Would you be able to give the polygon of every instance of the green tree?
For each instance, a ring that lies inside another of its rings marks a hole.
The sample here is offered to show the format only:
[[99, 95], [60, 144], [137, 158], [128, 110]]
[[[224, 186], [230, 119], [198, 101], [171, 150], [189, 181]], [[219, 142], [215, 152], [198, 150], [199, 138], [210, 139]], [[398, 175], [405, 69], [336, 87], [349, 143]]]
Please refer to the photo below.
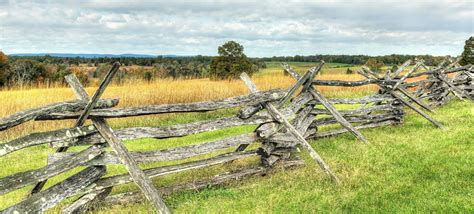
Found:
[[353, 74], [354, 73], [353, 70], [349, 69], [351, 68], [349, 66], [346, 71], [346, 74]]
[[474, 37], [471, 36], [465, 43], [464, 50], [461, 56], [462, 58], [460, 62], [461, 65], [465, 65], [469, 64], [474, 65]]
[[153, 75], [152, 71], [145, 71], [143, 74], [143, 78], [147, 81], [149, 82], [153, 79]]
[[7, 82], [8, 69], [9, 65], [8, 63], [8, 59], [7, 55], [5, 55], [1, 50], [0, 53], [0, 86], [4, 86]]
[[240, 44], [233, 41], [229, 41], [224, 44], [218, 48], [218, 52], [219, 56], [213, 58], [210, 65], [210, 77], [212, 80], [225, 79], [234, 79], [238, 78], [241, 73], [245, 72], [250, 75], [259, 69], [253, 66], [253, 64], [247, 57], [244, 53], [244, 47]]
[[376, 72], [380, 72], [383, 66], [385, 66], [384, 62], [375, 58], [370, 58], [370, 60], [369, 58], [365, 64], [368, 67], [373, 71]]

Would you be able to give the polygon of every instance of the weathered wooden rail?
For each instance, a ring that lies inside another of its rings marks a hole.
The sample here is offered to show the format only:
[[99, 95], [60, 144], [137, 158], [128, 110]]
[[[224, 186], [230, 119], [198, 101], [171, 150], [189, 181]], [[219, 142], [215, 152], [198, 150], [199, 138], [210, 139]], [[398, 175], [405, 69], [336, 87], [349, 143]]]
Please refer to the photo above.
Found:
[[[5, 213], [33, 213], [46, 211], [68, 198], [79, 197], [63, 209], [62, 213], [84, 213], [99, 203], [124, 203], [141, 200], [145, 196], [161, 214], [170, 212], [160, 197], [180, 190], [199, 189], [248, 176], [268, 173], [272, 167], [287, 169], [303, 165], [302, 161], [291, 155], [298, 145], [305, 149], [323, 171], [336, 183], [341, 183], [336, 174], [317, 152], [309, 144], [307, 140], [333, 136], [348, 132], [362, 142], [368, 142], [359, 130], [403, 123], [404, 106], [411, 108], [437, 126], [442, 127], [440, 123], [422, 111], [417, 106], [431, 112], [434, 106], [442, 104], [454, 97], [472, 100], [474, 67], [470, 66], [460, 66], [454, 61], [450, 63], [448, 59], [437, 67], [429, 68], [419, 61], [406, 73], [402, 74], [412, 61], [406, 62], [396, 71], [381, 76], [364, 67], [358, 72], [368, 79], [359, 81], [314, 80], [317, 73], [322, 69], [324, 61], [301, 76], [288, 65], [283, 65], [284, 70], [292, 75], [297, 82], [288, 90], [278, 89], [260, 92], [245, 73], [241, 77], [249, 89], [250, 94], [218, 100], [191, 103], [169, 104], [128, 108], [112, 108], [118, 105], [119, 99], [100, 100], [101, 96], [120, 64], [116, 63], [91, 99], [74, 76], [66, 77], [78, 99], [24, 111], [0, 119], [0, 132], [30, 121], [75, 119], [75, 127], [31, 134], [0, 144], [0, 159], [25, 148], [46, 144], [58, 151], [49, 155], [46, 166], [0, 178], [0, 195], [36, 184], [30, 194], [22, 201], [0, 212]], [[241, 108], [236, 116], [161, 127], [132, 127], [113, 130], [108, 125], [105, 119], [174, 113], [204, 112], [230, 108]], [[258, 127], [253, 132], [185, 146], [145, 152], [129, 152], [121, 141], [145, 138], [161, 139], [179, 137], [245, 125], [254, 125]], [[232, 172], [227, 172], [208, 179], [158, 188], [152, 185], [151, 178], [228, 163], [241, 159], [253, 160], [258, 156], [262, 165]], [[369, 96], [352, 98], [325, 98], [318, 90], [318, 86], [357, 87], [374, 83], [380, 87], [379, 92]], [[82, 171], [42, 191], [47, 180], [80, 166], [86, 167]], [[131, 182], [136, 183], [142, 191], [110, 195], [113, 188]], [[104, 177], [107, 165], [121, 164], [126, 166], [128, 173]], [[180, 164], [140, 169], [137, 164], [180, 160]], [[81, 151], [67, 152], [67, 147], [88, 146]], [[87, 118], [93, 121], [92, 125], [82, 125]], [[247, 150], [248, 146], [254, 143], [257, 149]], [[113, 151], [106, 151], [105, 147], [111, 147]], [[415, 72], [423, 67], [425, 72]]]

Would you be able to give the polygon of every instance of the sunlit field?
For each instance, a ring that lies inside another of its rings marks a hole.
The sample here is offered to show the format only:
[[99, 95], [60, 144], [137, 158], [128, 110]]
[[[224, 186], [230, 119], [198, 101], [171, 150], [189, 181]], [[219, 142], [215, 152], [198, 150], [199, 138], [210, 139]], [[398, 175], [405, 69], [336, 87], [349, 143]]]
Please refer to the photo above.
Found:
[[[219, 187], [211, 187], [199, 192], [191, 191], [176, 193], [165, 197], [166, 204], [176, 213], [249, 213], [352, 212], [425, 212], [474, 213], [473, 167], [474, 163], [474, 105], [468, 101], [454, 101], [436, 110], [433, 116], [448, 128], [444, 130], [437, 129], [428, 122], [411, 111], [407, 111], [407, 116], [402, 125], [362, 130], [362, 134], [370, 141], [371, 145], [360, 144], [349, 134], [310, 142], [334, 170], [344, 185], [334, 186], [304, 152], [299, 153], [306, 162], [306, 166], [288, 171], [279, 171], [263, 177], [257, 177], [231, 182]], [[207, 79], [179, 80], [161, 79], [150, 82], [138, 81], [109, 86], [103, 97], [108, 98], [120, 98], [119, 107], [151, 105], [170, 103], [180, 103], [219, 99], [249, 93], [241, 80], [223, 81], [211, 81]], [[0, 117], [30, 108], [76, 98], [69, 88], [57, 86], [52, 88], [0, 90]], [[256, 126], [243, 126], [203, 133], [179, 138], [131, 140], [124, 142], [131, 151], [148, 151], [194, 144], [253, 131]], [[237, 110], [231, 109], [205, 113], [184, 113], [109, 120], [113, 128], [144, 126], [162, 126], [216, 118], [235, 114]], [[55, 150], [44, 144], [0, 157], [0, 177], [45, 166], [47, 156]], [[163, 186], [210, 177], [222, 172], [257, 164], [258, 160], [250, 159], [199, 170], [194, 170], [152, 179], [156, 186]], [[261, 91], [276, 88], [287, 89], [296, 81], [284, 73], [277, 63], [269, 63], [267, 68], [251, 77]], [[0, 143], [29, 133], [71, 127], [74, 120], [30, 122], [0, 133]], [[354, 74], [346, 74], [348, 65], [327, 63], [321, 74], [315, 77], [321, 80], [361, 80], [365, 78], [355, 73], [358, 67], [350, 67]], [[378, 88], [375, 84], [356, 88], [332, 87], [317, 87], [326, 97], [358, 97], [375, 93]], [[153, 213], [153, 207], [145, 199], [141, 202], [96, 208], [92, 213]], [[0, 210], [19, 202], [32, 187], [28, 187], [0, 196]], [[178, 161], [143, 164], [144, 168], [173, 164], [213, 156], [213, 153]], [[78, 168], [50, 179], [46, 188], [83, 169]], [[134, 184], [127, 184], [113, 189], [113, 194], [139, 190]], [[303, 73], [316, 63], [290, 63], [298, 72]], [[107, 176], [127, 172], [122, 166], [109, 166]], [[48, 212], [57, 213], [64, 207], [64, 203]], [[87, 87], [89, 94], [93, 93], [96, 87]], [[83, 149], [85, 147], [74, 147], [72, 151]]]

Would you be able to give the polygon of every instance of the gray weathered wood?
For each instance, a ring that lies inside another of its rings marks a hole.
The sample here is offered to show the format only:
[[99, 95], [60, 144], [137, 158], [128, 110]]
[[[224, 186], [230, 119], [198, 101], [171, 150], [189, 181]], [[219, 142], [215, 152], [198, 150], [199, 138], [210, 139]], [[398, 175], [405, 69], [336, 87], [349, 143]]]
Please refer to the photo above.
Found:
[[79, 137], [85, 136], [97, 132], [94, 126], [90, 125], [92, 126], [87, 126], [69, 129], [62, 129], [53, 131], [37, 133], [33, 133], [16, 139], [0, 145], [0, 156], [3, 156], [12, 152], [20, 150], [27, 147], [49, 143], [68, 141], [74, 138]]
[[[287, 118], [292, 116], [308, 102], [311, 101], [312, 97], [309, 93], [302, 93], [296, 97], [292, 100], [290, 105], [286, 108], [282, 110], [283, 115]], [[260, 127], [256, 129], [257, 134], [260, 138], [264, 138], [267, 140], [272, 137], [273, 134], [279, 130], [274, 123], [268, 123], [271, 121], [265, 121], [260, 123]], [[243, 111], [249, 114], [243, 115], [245, 114], [241, 111], [238, 117], [243, 118], [241, 117], [247, 118], [256, 113], [256, 109], [248, 108], [250, 111], [245, 110]], [[250, 144], [242, 144], [234, 151], [244, 151]], [[266, 115], [268, 114], [260, 114], [260, 116]], [[258, 105], [263, 108], [262, 104]], [[269, 114], [268, 116], [270, 119], [271, 117]], [[262, 129], [267, 131], [261, 131]]]
[[[273, 123], [267, 123], [259, 126], [256, 130], [257, 135], [261, 138], [265, 139], [265, 141], [269, 141], [269, 138], [271, 138], [276, 134], [280, 132], [285, 132], [285, 130], [281, 130], [282, 127], [277, 126], [277, 124]], [[307, 116], [307, 114], [311, 113], [311, 109], [313, 109], [313, 106], [307, 106], [307, 107], [300, 111], [294, 118], [293, 125], [300, 133], [306, 132], [301, 130], [306, 130], [305, 126], [311, 124], [310, 120]], [[288, 115], [283, 113], [284, 118], [289, 118], [289, 116]], [[292, 139], [295, 140], [294, 136]]]
[[[151, 181], [140, 168], [119, 138], [114, 135], [113, 131], [103, 118], [92, 118], [92, 122], [102, 136], [117, 155], [126, 168], [134, 182], [136, 183], [149, 201], [154, 205], [158, 212], [163, 213], [170, 213], [170, 212], [160, 195], [158, 191], [153, 185]], [[112, 69], [101, 84], [97, 92], [91, 100], [91, 106], [94, 106], [94, 101], [98, 100], [100, 96], [105, 90], [105, 89], [110, 82], [116, 70]], [[85, 91], [79, 83], [71, 86], [77, 95], [81, 96], [82, 99], [87, 99]], [[86, 110], [83, 115], [78, 120], [78, 121], [82, 118], [87, 118], [87, 114]], [[114, 66], [118, 66], [120, 64], [115, 63]]]
[[[90, 116], [104, 118], [115, 118], [139, 116], [158, 114], [169, 113], [199, 112], [212, 111], [227, 108], [232, 108], [244, 105], [254, 105], [263, 102], [275, 101], [280, 99], [284, 96], [285, 92], [278, 89], [274, 89], [272, 90], [266, 91], [256, 94], [228, 98], [220, 100], [189, 103], [167, 104], [139, 107], [119, 108], [111, 109], [93, 110], [90, 114]], [[53, 120], [78, 118], [80, 112], [60, 112], [62, 113], [49, 114], [48, 117], [43, 117], [44, 120], [48, 119]]]
[[[420, 60], [413, 66], [411, 70], [404, 75], [399, 79], [397, 79], [397, 82], [390, 88], [393, 90], [397, 89], [409, 76], [411, 74], [417, 70], [423, 64], [423, 60]], [[367, 70], [370, 71], [370, 70], [371, 69]]]
[[0, 179], [0, 194], [4, 194], [36, 182], [42, 181], [59, 174], [79, 166], [99, 156], [102, 152], [100, 146], [92, 146], [72, 156], [68, 159], [51, 165], [48, 165], [42, 168], [18, 173]]
[[57, 204], [66, 198], [78, 193], [87, 186], [91, 185], [103, 175], [105, 174], [105, 167], [101, 166], [93, 166], [85, 169], [61, 182], [51, 187], [44, 191], [38, 193], [29, 197], [23, 201], [19, 203], [0, 212], [1, 213], [42, 213], [50, 208], [54, 207]]
[[285, 95], [278, 103], [276, 107], [279, 108], [283, 107], [284, 104], [290, 99], [300, 86], [301, 86], [308, 81], [309, 81], [313, 80], [309, 78], [314, 78], [314, 75], [318, 73], [322, 67], [323, 65], [322, 63], [317, 66], [312, 68], [307, 72], [300, 78], [297, 81], [288, 91]]
[[457, 97], [461, 100], [465, 100], [462, 98], [466, 96], [462, 90], [461, 90], [453, 84], [448, 80], [441, 75], [436, 75], [436, 77], [446, 84], [447, 85], [448, 85], [450, 91]]
[[[75, 126], [76, 127], [82, 126], [99, 99], [102, 94], [103, 94], [108, 85], [112, 80], [112, 79], [115, 74], [119, 69], [121, 63], [115, 62], [110, 70], [106, 75], [104, 79], [99, 86], [92, 97], [89, 101], [87, 105], [81, 113], [79, 117], [78, 117], [76, 121]], [[85, 99], [89, 97], [87, 96], [82, 98]], [[78, 86], [72, 86], [75, 87], [80, 87]], [[81, 95], [84, 96], [85, 94]]]
[[103, 200], [111, 193], [112, 189], [113, 188], [108, 188], [89, 193], [82, 196], [80, 198], [70, 205], [62, 210], [61, 211], [62, 214], [80, 214], [85, 213], [95, 205], [99, 203]]
[[[254, 125], [274, 121], [268, 114], [263, 114], [261, 115], [256, 115], [250, 119], [244, 120], [237, 117], [229, 117], [191, 123], [174, 125], [166, 127], [137, 127], [120, 129], [115, 131], [114, 132], [119, 139], [124, 140], [143, 138], [155, 138], [159, 139], [184, 136], [194, 134], [210, 131], [218, 130], [236, 126], [249, 125]], [[68, 141], [51, 143], [52, 147], [83, 145], [90, 144], [106, 143], [105, 141], [99, 134], [96, 133], [83, 137], [79, 142]]]
[[[256, 176], [260, 175], [262, 176], [271, 172], [273, 168], [264, 167], [258, 166], [260, 167], [256, 167], [244, 169], [233, 172], [226, 172], [212, 177], [208, 179], [204, 179], [196, 181], [185, 183], [177, 184], [170, 186], [158, 188], [165, 195], [169, 195], [181, 191], [185, 191], [192, 190], [196, 191], [214, 186], [222, 185], [232, 181], [239, 181], [245, 178], [252, 176]], [[131, 204], [129, 203], [140, 202], [144, 198], [140, 192], [128, 192], [126, 193], [118, 194], [107, 197], [101, 204], [102, 205]], [[277, 165], [276, 168], [286, 170], [296, 168], [304, 165], [304, 162], [301, 160], [294, 160], [290, 161], [284, 161], [281, 165]]]
[[377, 80], [367, 79], [366, 80], [354, 81], [335, 80], [314, 80], [312, 81], [313, 85], [328, 86], [333, 86], [350, 87], [365, 86], [363, 85], [375, 84], [378, 82]]
[[[325, 162], [315, 150], [311, 146], [306, 140], [290, 123], [273, 105], [269, 103], [264, 104], [265, 107], [276, 121], [283, 124], [292, 135], [297, 139], [300, 144], [304, 148], [308, 151], [310, 155], [316, 162], [320, 167], [331, 179], [337, 183], [340, 183], [339, 179], [336, 176]], [[244, 82], [252, 93], [256, 92], [258, 91], [255, 85], [250, 78], [246, 73], [241, 73], [240, 77]]]
[[[387, 102], [387, 103], [392, 102], [396, 99], [388, 95], [370, 95], [368, 96], [357, 98], [337, 98], [327, 99], [327, 101], [331, 104], [366, 104], [370, 103]], [[315, 105], [321, 104], [322, 103], [316, 100], [311, 100], [313, 101], [308, 102], [308, 104]]]
[[301, 110], [298, 114], [296, 118], [293, 122], [293, 126], [297, 129], [299, 133], [303, 133], [304, 134], [315, 119], [316, 119], [313, 114], [312, 116], [311, 113], [314, 108], [314, 106], [307, 106], [307, 107]]
[[[318, 102], [319, 102], [329, 111], [330, 111], [333, 116], [343, 127], [347, 129], [356, 136], [356, 138], [363, 142], [367, 143], [367, 141], [363, 135], [358, 131], [348, 122], [340, 114], [336, 109], [335, 107], [330, 104], [328, 100], [313, 88], [312, 87], [307, 90]], [[299, 75], [295, 72], [293, 72], [289, 73], [296, 76], [292, 76], [296, 79], [299, 79]], [[288, 67], [289, 70], [293, 70], [292, 69]]]
[[[291, 102], [291, 104], [281, 111], [285, 118], [289, 118], [294, 117], [295, 113], [301, 109], [307, 102], [311, 101], [312, 97], [309, 93], [301, 93], [301, 94], [294, 98]], [[279, 131], [282, 127], [278, 126], [278, 124], [274, 122], [266, 121], [264, 122], [266, 123], [260, 123], [260, 126], [256, 129], [257, 134], [260, 138], [264, 138], [267, 139]], [[234, 151], [244, 151], [248, 146], [248, 144], [242, 144]], [[266, 115], [270, 118], [272, 117], [267, 113], [261, 113], [260, 116]]]
[[[290, 108], [292, 112], [296, 112], [297, 111], [304, 105], [308, 102], [312, 100], [312, 96], [308, 93], [302, 93], [296, 97], [292, 99], [291, 104], [286, 108]], [[241, 109], [239, 112], [238, 117], [242, 119], [247, 119], [249, 118], [264, 108], [261, 104], [256, 104], [258, 105], [250, 106]], [[287, 111], [285, 108], [283, 111]]]
[[[421, 65], [422, 61], [419, 61], [410, 71], [410, 72], [399, 79], [397, 83], [393, 86], [379, 85], [379, 87], [383, 90], [382, 93], [387, 93], [391, 95], [396, 99], [416, 112], [439, 128], [443, 128], [443, 126], [438, 122], [425, 113], [418, 109], [413, 105], [409, 102], [404, 100], [401, 96], [397, 94], [394, 90], [399, 89], [398, 87], [401, 83], [404, 80]], [[365, 68], [367, 69], [362, 69], [358, 71], [359, 73], [367, 78], [372, 78], [366, 73], [371, 69]], [[409, 97], [410, 99], [414, 97]]]
[[[78, 111], [84, 108], [87, 104], [86, 102], [78, 100], [69, 101], [51, 104], [46, 106], [41, 107], [18, 112], [14, 114], [0, 119], [0, 131], [8, 129], [16, 126], [26, 122], [32, 120], [55, 113], [66, 112], [70, 111], [71, 112]], [[116, 106], [118, 103], [118, 99], [108, 99], [106, 100], [100, 100], [95, 108], [107, 108]]]
[[[401, 119], [404, 115], [399, 115], [392, 113], [387, 113], [385, 114], [378, 114], [358, 115], [350, 115], [346, 116], [347, 121], [353, 123], [363, 123], [379, 121], [392, 120], [397, 120]], [[328, 118], [323, 118], [317, 119], [312, 122], [311, 127], [315, 127], [319, 126], [332, 124], [336, 124], [337, 122], [334, 118], [330, 117]]]
[[[146, 163], [162, 161], [169, 161], [185, 159], [191, 157], [209, 153], [243, 144], [250, 144], [258, 139], [254, 133], [244, 134], [208, 142], [192, 145], [174, 148], [160, 150], [156, 151], [138, 152], [131, 152], [132, 157], [136, 160], [137, 163]], [[123, 164], [115, 153], [106, 152], [98, 158], [85, 164], [92, 165], [119, 164]], [[48, 158], [48, 163], [52, 164], [56, 162], [69, 159], [71, 156], [77, 154], [74, 152], [70, 152], [68, 153], [60, 153], [50, 154]]]
[[401, 92], [403, 94], [411, 100], [423, 108], [431, 112], [434, 112], [434, 110], [430, 107], [421, 101], [419, 100], [409, 92], [406, 90], [402, 88], [397, 88], [397, 91]]
[[[112, 67], [107, 74], [105, 78], [101, 83], [92, 98], [93, 99], [89, 99], [88, 95], [82, 87], [80, 83], [74, 74], [68, 75], [70, 77], [66, 77], [67, 82], [71, 81], [71, 87], [73, 87], [75, 95], [81, 100], [89, 102], [87, 104], [81, 112], [74, 125], [74, 129], [75, 128], [82, 126], [92, 110], [97, 104], [101, 95], [102, 95], [108, 85], [112, 80], [112, 78], [118, 70], [121, 63], [115, 62]], [[43, 187], [46, 184], [47, 180], [43, 180], [35, 185], [29, 194], [34, 194], [40, 191]], [[60, 147], [55, 151], [58, 153], [67, 151], [69, 147]]]
[[[316, 139], [321, 138], [334, 136], [348, 132], [347, 129], [340, 129], [323, 132], [317, 132], [313, 129], [312, 128], [310, 133], [307, 134], [309, 135], [308, 138], [312, 139]], [[363, 125], [359, 125], [355, 127], [358, 129], [362, 129], [373, 128], [382, 126], [393, 125], [398, 123], [394, 121], [384, 121], [382, 122], [372, 123]]]
[[[120, 63], [115, 62], [112, 67], [107, 74], [105, 78], [101, 83], [92, 98], [93, 99], [89, 99], [88, 95], [81, 85], [77, 78], [72, 74], [65, 78], [67, 81], [71, 81], [71, 87], [78, 89], [73, 91], [79, 99], [84, 101], [88, 101], [87, 105], [84, 108], [81, 112], [74, 125], [74, 129], [75, 128], [82, 126], [92, 110], [96, 106], [99, 99], [102, 94], [105, 90], [105, 89], [112, 80], [113, 77], [120, 67]], [[34, 194], [40, 191], [48, 180], [43, 180], [35, 185], [29, 194]], [[61, 147], [56, 150], [57, 153], [67, 151], [69, 147]]]
[[406, 101], [401, 97], [397, 94], [393, 92], [390, 93], [402, 103], [410, 108], [422, 116], [433, 124], [439, 128], [444, 128], [444, 126], [440, 123], [432, 118], [428, 115], [422, 111], [418, 109], [413, 105], [410, 103]]
[[[416, 73], [412, 74], [411, 74], [406, 78], [411, 78], [418, 77], [426, 75], [432, 75], [437, 73], [441, 70], [443, 70], [445, 74], [449, 73], [453, 73], [461, 71], [468, 69], [470, 69], [471, 65], [466, 65], [464, 66], [463, 66], [455, 68], [443, 69], [445, 68], [436, 68], [429, 71]], [[396, 79], [398, 79], [397, 78], [393, 78]], [[401, 77], [397, 77], [399, 78]]]
[[[339, 110], [339, 113], [344, 116], [348, 115], [363, 114], [367, 114], [378, 111], [390, 111], [396, 108], [397, 108], [390, 103], [390, 104], [372, 105], [374, 106], [363, 107], [354, 109], [344, 110]], [[311, 111], [312, 114], [322, 115], [320, 114], [329, 115], [333, 116], [332, 115], [327, 109], [322, 109], [316, 108]]]
[[[255, 150], [250, 150], [252, 151], [240, 152], [228, 153], [214, 157], [186, 163], [168, 166], [146, 169], [144, 171], [146, 175], [150, 178], [176, 173], [193, 169], [197, 169], [229, 162], [233, 160], [250, 157], [253, 157], [257, 155]], [[119, 175], [103, 178], [98, 181], [85, 190], [86, 193], [99, 190], [110, 187], [128, 183], [132, 182], [132, 179], [128, 173]]]
[[378, 74], [370, 70], [370, 68], [368, 68], [368, 67], [364, 65], [365, 66], [363, 66], [360, 68], [366, 72], [366, 75], [370, 76], [373, 79], [378, 80], [382, 79]]
[[405, 68], [411, 64], [412, 60], [408, 60], [404, 62], [391, 76], [394, 78], [398, 76]]

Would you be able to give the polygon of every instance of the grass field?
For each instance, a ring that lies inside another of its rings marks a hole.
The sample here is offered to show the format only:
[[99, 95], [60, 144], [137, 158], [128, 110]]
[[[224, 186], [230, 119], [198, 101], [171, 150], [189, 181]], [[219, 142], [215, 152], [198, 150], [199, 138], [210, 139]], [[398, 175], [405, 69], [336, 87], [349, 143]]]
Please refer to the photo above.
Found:
[[[174, 194], [166, 198], [167, 205], [177, 213], [207, 213], [332, 212], [411, 212], [474, 213], [474, 105], [470, 102], [455, 101], [438, 109], [434, 117], [446, 125], [446, 130], [438, 130], [428, 122], [409, 111], [404, 123], [400, 126], [386, 127], [362, 131], [372, 145], [361, 145], [349, 134], [311, 142], [312, 146], [319, 152], [342, 180], [343, 185], [336, 187], [330, 182], [304, 152], [299, 154], [308, 162], [307, 166], [286, 172], [280, 171], [264, 177], [257, 177], [229, 183], [223, 187], [212, 187], [199, 192], [185, 192]], [[217, 81], [201, 80], [159, 80], [154, 82], [109, 87], [104, 97], [121, 97], [121, 107], [151, 104], [186, 102], [223, 98], [248, 93], [241, 81]], [[0, 91], [0, 117], [24, 109], [73, 98], [72, 92], [65, 88]], [[244, 126], [172, 139], [142, 139], [125, 142], [131, 151], [144, 151], [193, 144], [252, 131], [256, 127]], [[235, 114], [235, 109], [206, 113], [174, 114], [170, 115], [110, 120], [114, 128], [137, 126], [162, 126], [220, 117]], [[38, 146], [0, 157], [0, 178], [13, 173], [45, 166], [47, 154], [55, 151], [47, 146]], [[249, 160], [203, 170], [186, 172], [154, 179], [155, 185], [160, 186], [212, 176], [222, 171], [256, 164], [257, 160]], [[288, 88], [294, 81], [274, 65], [253, 77], [260, 89]], [[31, 122], [0, 134], [0, 141], [5, 141], [35, 131], [43, 131], [72, 126], [72, 121], [56, 122]], [[146, 202], [98, 208], [97, 213], [143, 213], [152, 212], [152, 206]], [[356, 97], [373, 92], [377, 87], [361, 87], [351, 90], [344, 88], [321, 88], [326, 96]], [[317, 79], [361, 79], [358, 75], [345, 75], [340, 65], [328, 66]], [[0, 196], [0, 210], [18, 202], [31, 187]], [[114, 189], [114, 193], [138, 190], [136, 186], [129, 184]], [[109, 175], [127, 172], [122, 166], [112, 166], [107, 169]], [[76, 169], [50, 180], [49, 186], [80, 170]], [[295, 63], [297, 70], [302, 72], [315, 64], [307, 63]], [[147, 167], [174, 164], [178, 162], [168, 162], [142, 165]], [[214, 155], [210, 154], [186, 160], [187, 161]], [[60, 210], [61, 206], [50, 211], [54, 213]], [[91, 93], [95, 88], [87, 88]]]

